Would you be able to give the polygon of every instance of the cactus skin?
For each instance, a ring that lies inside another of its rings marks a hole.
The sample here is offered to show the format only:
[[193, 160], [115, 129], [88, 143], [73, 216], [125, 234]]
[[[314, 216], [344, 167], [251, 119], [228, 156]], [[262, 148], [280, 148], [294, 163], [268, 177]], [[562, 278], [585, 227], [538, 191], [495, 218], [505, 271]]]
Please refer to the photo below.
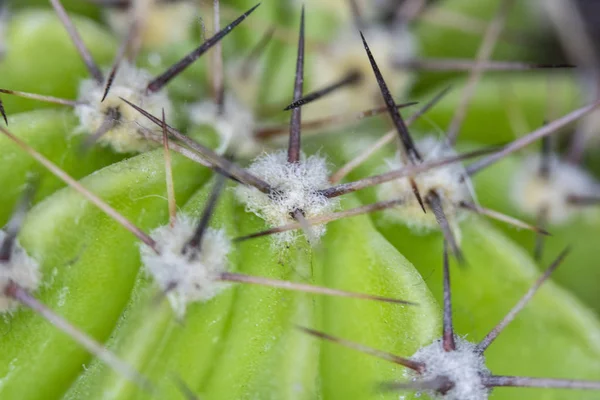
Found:
[[[297, 326], [310, 328], [408, 358], [441, 337], [442, 237], [438, 231], [419, 234], [379, 213], [331, 222], [319, 243], [311, 246], [302, 235], [287, 248], [273, 246], [273, 238], [266, 237], [234, 244], [229, 267], [236, 272], [414, 301], [416, 306], [321, 296], [237, 283], [205, 303], [189, 304], [185, 318], [180, 322], [140, 263], [139, 241], [73, 190], [65, 187], [4, 137], [0, 138], [0, 159], [11, 166], [0, 171], [2, 221], [7, 221], [30, 172], [39, 174], [41, 185], [18, 240], [42, 266], [44, 285], [34, 296], [102, 343], [152, 382], [158, 399], [182, 399], [182, 383], [195, 394], [211, 399], [259, 399], [418, 398], [419, 394], [378, 392], [378, 383], [406, 379], [404, 367], [304, 334]], [[557, 273], [555, 281], [543, 289], [487, 353], [487, 365], [494, 373], [585, 379], [598, 379], [600, 350], [600, 322], [596, 313], [598, 301], [595, 291], [595, 218], [552, 228], [552, 245], [562, 249], [576, 235], [583, 241]], [[78, 122], [71, 110], [43, 109], [40, 103], [1, 95], [10, 117], [8, 129], [56, 162], [146, 232], [168, 223], [163, 149], [121, 157], [100, 147], [83, 156], [77, 152], [82, 137], [71, 135]], [[26, 399], [146, 399], [149, 394], [110, 369], [32, 312], [22, 309], [0, 320], [0, 397]], [[538, 264], [529, 256], [533, 234], [491, 224], [471, 215], [459, 223], [466, 266], [452, 265], [456, 333], [475, 341], [490, 331], [554, 255], [550, 250]], [[13, 89], [73, 98], [85, 71], [55, 16], [47, 11], [17, 11], [9, 29], [9, 53], [0, 63], [1, 84]], [[532, 127], [540, 125], [547, 112], [547, 74], [489, 75], [482, 80], [461, 133], [461, 147], [507, 141], [513, 138], [497, 85], [514, 84], [518, 104]], [[290, 101], [296, 46], [282, 40], [273, 40], [253, 77], [260, 86], [248, 106], [258, 113]], [[214, 128], [194, 125], [186, 113], [189, 103], [205, 100], [211, 95], [208, 60], [201, 60], [167, 87], [176, 109], [167, 121], [209, 147], [219, 148]], [[177, 211], [198, 217], [206, 206], [215, 173], [178, 154], [172, 154]], [[375, 119], [332, 136], [303, 140], [303, 152], [322, 155], [337, 167], [382, 134], [388, 125]], [[259, 38], [268, 21], [293, 32], [300, 9], [290, 2], [266, 1], [257, 14], [263, 23], [235, 30], [223, 44], [226, 60], [237, 62]], [[210, 226], [224, 228], [232, 238], [264, 230], [269, 226], [237, 201], [231, 183], [220, 198]], [[425, 56], [470, 57], [477, 51], [479, 36], [449, 35], [424, 23], [414, 29]], [[506, 197], [512, 173], [518, 166], [514, 157], [482, 173], [474, 182], [481, 204], [515, 215]], [[98, 23], [76, 15], [76, 22], [99, 65], [109, 67], [120, 40]], [[157, 74], [199, 43], [195, 36], [167, 48], [146, 48], [136, 63]], [[325, 8], [308, 25], [312, 41], [326, 43], [351, 22], [348, 16]], [[497, 388], [491, 398], [556, 399], [597, 397], [598, 392]], [[463, 80], [456, 80], [456, 90], [428, 114], [429, 120], [416, 125], [415, 132], [431, 135], [431, 122], [445, 127], [456, 109]], [[556, 107], [560, 114], [573, 109], [582, 95], [570, 75], [552, 75], [562, 89]], [[490, 19], [497, 1], [447, 0], [441, 5]], [[386, 157], [394, 155], [391, 146], [348, 175], [348, 181], [380, 173]], [[376, 189], [372, 188], [341, 198], [343, 210], [376, 202]], [[429, 100], [435, 83], [450, 84], [445, 76], [422, 76], [412, 94]], [[98, 19], [100, 9], [65, 0], [68, 10]], [[512, 59], [526, 56], [520, 47], [503, 44], [497, 56]], [[249, 0], [223, 1], [223, 7], [246, 10], [255, 4]], [[311, 88], [318, 70], [308, 68], [305, 89]], [[522, 27], [521, 17], [510, 19], [509, 26]], [[524, 33], [534, 39], [536, 27], [533, 23]], [[285, 121], [289, 115], [278, 114], [271, 119]], [[45, 29], [26, 29], [35, 22]], [[207, 19], [211, 8], [203, 7]]]

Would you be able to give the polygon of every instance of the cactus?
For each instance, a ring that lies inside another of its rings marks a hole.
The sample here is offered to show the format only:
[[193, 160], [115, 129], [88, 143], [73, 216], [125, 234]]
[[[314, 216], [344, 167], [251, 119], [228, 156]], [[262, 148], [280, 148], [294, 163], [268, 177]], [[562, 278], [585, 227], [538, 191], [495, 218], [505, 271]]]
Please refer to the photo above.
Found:
[[[381, 0], [312, 2], [232, 0], [207, 4], [191, 0], [96, 0], [87, 2], [30, 0], [1, 7], [0, 25], [0, 158], [6, 165], [1, 171], [0, 292], [0, 397], [8, 399], [247, 399], [428, 398], [449, 400], [597, 398], [600, 392], [600, 303], [595, 255], [599, 196], [593, 165], [586, 165], [583, 150], [597, 151], [592, 136], [597, 101], [587, 102], [573, 65], [522, 49], [529, 43], [544, 44], [550, 28], [541, 12], [512, 0], [399, 2]], [[589, 114], [576, 132], [557, 137]], [[539, 156], [529, 146], [541, 139]]]

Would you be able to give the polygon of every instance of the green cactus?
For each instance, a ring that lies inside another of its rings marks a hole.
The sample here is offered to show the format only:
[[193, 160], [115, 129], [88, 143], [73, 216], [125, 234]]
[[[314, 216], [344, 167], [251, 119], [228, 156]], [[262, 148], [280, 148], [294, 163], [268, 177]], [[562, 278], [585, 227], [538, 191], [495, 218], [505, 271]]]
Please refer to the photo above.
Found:
[[[4, 57], [0, 59], [1, 111], [8, 125], [0, 124], [2, 230], [0, 238], [0, 393], [2, 399], [354, 399], [431, 398], [448, 400], [597, 398], [600, 391], [600, 303], [595, 255], [600, 187], [586, 169], [580, 149], [564, 140], [554, 140], [554, 133], [592, 112], [597, 104], [585, 102], [575, 71], [544, 71], [547, 60], [522, 43], [544, 43], [547, 27], [533, 6], [520, 4], [507, 13], [511, 0], [425, 2], [422, 9], [393, 8], [383, 0], [376, 9], [369, 1], [289, 2], [270, 0], [259, 6], [246, 0], [213, 2], [147, 0], [111, 2], [31, 1], [9, 4]], [[404, 65], [429, 58], [461, 59], [469, 75], [415, 71]], [[479, 50], [481, 41], [504, 23], [506, 30], [496, 32], [498, 48], [493, 57]], [[543, 136], [541, 156], [516, 153]], [[472, 24], [461, 31], [447, 27], [459, 18]], [[400, 99], [423, 101], [400, 111]], [[585, 128], [593, 130], [593, 113]], [[489, 59], [515, 62], [496, 65]], [[387, 113], [390, 118], [365, 118]]]

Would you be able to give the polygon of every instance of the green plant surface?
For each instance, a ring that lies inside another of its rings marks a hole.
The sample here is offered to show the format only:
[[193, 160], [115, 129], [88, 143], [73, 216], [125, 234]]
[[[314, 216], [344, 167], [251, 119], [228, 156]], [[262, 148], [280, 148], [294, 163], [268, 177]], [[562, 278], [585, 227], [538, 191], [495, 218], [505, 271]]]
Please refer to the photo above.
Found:
[[[139, 265], [138, 240], [72, 189], [63, 189], [41, 203], [31, 211], [20, 235], [20, 240], [31, 256], [40, 261], [46, 284], [38, 294], [38, 299], [85, 332], [99, 340], [104, 340], [109, 335], [129, 297]], [[55, 398], [66, 390], [71, 382], [81, 371], [81, 365], [90, 359], [90, 355], [68, 337], [29, 311], [24, 310], [2, 322], [4, 335], [0, 345], [2, 352], [0, 367], [4, 376], [0, 392], [6, 398], [17, 396], [22, 399]], [[147, 229], [165, 221], [166, 215], [164, 163], [162, 150], [157, 150], [111, 165], [82, 180], [82, 184], [112, 205], [142, 229]], [[182, 157], [173, 155], [173, 169], [178, 178], [175, 183], [177, 197], [183, 202], [206, 178], [209, 170]]]
[[[551, 233], [545, 240], [545, 244], [540, 265], [547, 265], [565, 246], [571, 246], [572, 250], [563, 267], [556, 271], [554, 280], [573, 293], [598, 312], [600, 312], [600, 294], [597, 289], [597, 283], [600, 278], [600, 270], [597, 259], [597, 244], [595, 240], [600, 233], [600, 210], [596, 207], [591, 206], [583, 208], [569, 220], [563, 223], [549, 224], [546, 229]], [[519, 157], [511, 157], [478, 174], [475, 180], [479, 200], [484, 204], [508, 214], [513, 215], [535, 224], [535, 218], [524, 214], [511, 199], [511, 194], [514, 189], [513, 185], [517, 171], [522, 165]], [[535, 237], [532, 233], [510, 227], [502, 226], [503, 230], [525, 249], [532, 255], [535, 244]]]
[[[223, 331], [226, 327], [235, 290], [231, 289], [225, 290], [215, 298], [203, 304], [194, 304], [190, 306], [183, 322], [174, 314], [171, 307], [142, 266], [138, 275], [129, 303], [124, 310], [107, 344], [123, 360], [152, 380], [158, 395], [162, 398], [181, 398], [181, 392], [177, 384], [179, 380], [194, 388], [198, 387], [214, 362], [214, 356], [218, 351]], [[96, 359], [90, 365], [71, 387], [65, 398], [112, 399], [146, 398], [148, 393], [116, 373]], [[230, 191], [226, 191], [211, 220], [214, 227], [225, 229], [232, 237], [235, 233], [235, 229]], [[209, 184], [198, 190], [180, 210], [179, 212], [191, 217], [199, 218], [212, 185]], [[236, 265], [235, 254], [230, 259], [232, 266]]]
[[[34, 10], [17, 11], [11, 16], [6, 35], [6, 55], [0, 63], [1, 84], [3, 89], [9, 89], [70, 99], [76, 99], [81, 79], [88, 78], [89, 74], [68, 35], [58, 18], [51, 10]], [[80, 16], [72, 15], [73, 22], [96, 62], [100, 65], [108, 65], [112, 60], [118, 47], [116, 39], [96, 22]], [[51, 106], [50, 104], [14, 96], [1, 95], [7, 114]]]
[[[445, 26], [426, 17], [416, 20], [413, 31], [418, 40], [420, 50], [419, 55], [425, 58], [453, 58], [474, 59], [478, 51], [485, 30], [499, 8], [499, 2], [492, 0], [473, 1], [467, 0], [441, 0], [424, 13], [431, 15], [438, 11], [447, 12], [457, 15], [464, 20], [457, 27]], [[544, 57], [543, 48], [539, 43], [544, 30], [542, 21], [534, 10], [534, 6], [528, 2], [514, 1], [507, 17], [504, 30], [495, 46], [492, 59], [497, 60], [528, 61], [538, 60]], [[460, 74], [453, 72], [425, 72], [420, 74], [414, 89], [414, 93], [420, 93], [436, 84]], [[470, 31], [474, 24], [464, 21], [474, 18], [480, 32]], [[448, 20], [445, 16], [439, 19]], [[531, 45], [538, 42], [538, 46]]]
[[[548, 282], [491, 346], [486, 354], [487, 364], [493, 373], [507, 375], [534, 376], [574, 379], [594, 379], [599, 375], [600, 325], [594, 313], [569, 293], [555, 284]], [[457, 335], [467, 335], [468, 340], [479, 341], [497, 324], [525, 293], [540, 274], [536, 265], [525, 251], [489, 224], [475, 217], [461, 223], [463, 238], [461, 245], [467, 263], [462, 268], [452, 263], [452, 297]], [[388, 223], [381, 218], [377, 218], [377, 225], [387, 239], [415, 265], [438, 300], [442, 299], [442, 234], [429, 234], [416, 239], [413, 232], [404, 227]], [[530, 398], [541, 399], [561, 399], [567, 397], [580, 399], [597, 398], [597, 393], [581, 391], [564, 391], [553, 389], [501, 388], [496, 390], [491, 398], [496, 399]], [[570, 267], [566, 264], [560, 267], [564, 273]]]
[[[85, 16], [96, 20], [100, 19], [101, 12], [100, 8], [91, 1], [73, 0], [62, 0], [61, 2], [67, 11]], [[33, 8], [50, 8], [52, 4], [47, 0], [7, 0], [10, 4], [10, 8], [16, 11], [23, 9], [27, 10]]]
[[[459, 137], [461, 142], [470, 142], [492, 144], [503, 144], [541, 127], [546, 121], [560, 117], [581, 106], [581, 92], [574, 75], [557, 73], [548, 74], [536, 72], [487, 75], [482, 78], [477, 87], [461, 127]], [[419, 121], [415, 125], [416, 132], [431, 132], [436, 134], [443, 132], [448, 128], [461, 101], [466, 80], [459, 78], [445, 83], [425, 94], [419, 96], [424, 102], [430, 100], [445, 87], [451, 86], [451, 91]]]
[[[70, 110], [45, 109], [11, 115], [9, 119], [9, 128], [12, 133], [36, 149], [58, 165], [75, 178], [80, 178], [98, 169], [115, 162], [124, 157], [115, 154], [105, 148], [95, 147], [83, 154], [80, 147], [85, 136], [75, 133], [78, 123], [76, 118]], [[36, 201], [40, 200], [65, 185], [28, 155], [23, 152], [3, 135], [0, 139], [0, 160], [9, 168], [3, 168], [0, 172], [0, 185], [3, 189], [0, 193], [0, 223], [6, 223], [19, 197], [24, 186], [30, 178], [38, 184], [36, 195]]]
[[[378, 293], [387, 297], [402, 299], [415, 302], [416, 306], [385, 304], [354, 299], [327, 299], [323, 301], [322, 329], [329, 334], [402, 356], [409, 356], [419, 348], [428, 344], [440, 335], [440, 325], [441, 319], [438, 306], [415, 267], [380, 234], [366, 215], [331, 223], [321, 245], [320, 260], [323, 264], [319, 269], [321, 276], [320, 283], [326, 286], [359, 292]], [[400, 380], [403, 375], [403, 368], [386, 361], [342, 347], [336, 344], [326, 342], [322, 344], [320, 371], [322, 383], [322, 394], [324, 399], [348, 398], [394, 398], [393, 394], [375, 393], [374, 384], [388, 380]], [[353, 197], [344, 201], [345, 207], [355, 207], [360, 203]]]

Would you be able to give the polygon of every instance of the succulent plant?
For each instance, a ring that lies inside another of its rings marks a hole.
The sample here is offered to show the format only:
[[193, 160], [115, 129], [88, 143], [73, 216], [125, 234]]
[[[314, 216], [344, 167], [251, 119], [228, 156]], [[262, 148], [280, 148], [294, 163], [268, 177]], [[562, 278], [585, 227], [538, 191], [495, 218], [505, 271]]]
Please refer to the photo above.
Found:
[[[564, 29], [543, 6], [510, 0], [370, 1], [286, 1], [104, 0], [31, 0], [0, 6], [0, 158], [6, 164], [1, 173], [0, 275], [0, 397], [4, 399], [314, 399], [429, 398], [449, 400], [597, 398], [600, 394], [600, 274], [595, 255], [600, 227], [598, 170], [583, 154], [598, 152], [594, 136], [598, 101], [581, 82], [590, 82], [594, 66], [571, 54], [574, 65], [545, 57], [553, 22], [564, 45]], [[566, 132], [581, 119], [576, 132]]]

